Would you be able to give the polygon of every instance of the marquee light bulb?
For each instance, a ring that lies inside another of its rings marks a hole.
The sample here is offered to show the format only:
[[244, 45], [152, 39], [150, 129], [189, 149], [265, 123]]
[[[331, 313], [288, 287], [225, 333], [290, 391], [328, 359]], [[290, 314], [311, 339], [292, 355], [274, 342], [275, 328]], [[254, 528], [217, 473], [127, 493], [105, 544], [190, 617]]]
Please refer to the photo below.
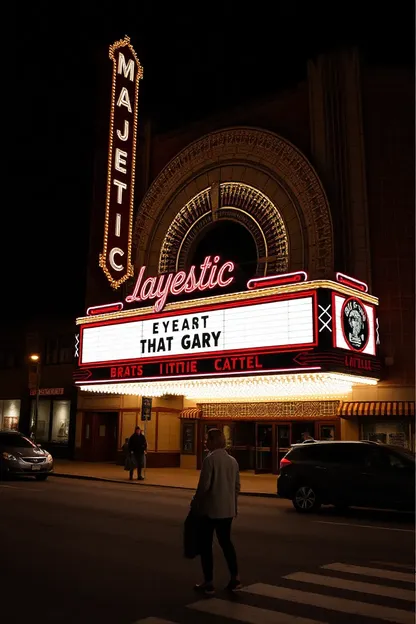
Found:
[[236, 402], [259, 401], [278, 401], [316, 399], [326, 400], [346, 398], [351, 392], [354, 384], [377, 385], [377, 380], [344, 374], [326, 373], [311, 373], [298, 375], [267, 375], [243, 379], [235, 378], [231, 379], [225, 378], [178, 381], [174, 380], [161, 382], [100, 384], [84, 386], [80, 385], [80, 389], [88, 392], [158, 397], [168, 394], [185, 397], [189, 399], [217, 402], [223, 402], [229, 400]]

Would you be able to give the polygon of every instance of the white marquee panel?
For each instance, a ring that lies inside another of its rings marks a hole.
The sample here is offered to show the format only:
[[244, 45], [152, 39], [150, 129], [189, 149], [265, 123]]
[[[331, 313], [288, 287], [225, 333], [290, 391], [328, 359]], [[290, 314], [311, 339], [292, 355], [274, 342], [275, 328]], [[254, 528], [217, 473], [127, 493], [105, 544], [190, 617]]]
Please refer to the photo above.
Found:
[[125, 322], [93, 327], [84, 326], [82, 334], [81, 364], [89, 364], [155, 357], [181, 355], [185, 356], [220, 351], [233, 351], [243, 349], [305, 345], [314, 343], [313, 299], [311, 295], [298, 298], [282, 300], [267, 303], [195, 313], [179, 314], [175, 316]]

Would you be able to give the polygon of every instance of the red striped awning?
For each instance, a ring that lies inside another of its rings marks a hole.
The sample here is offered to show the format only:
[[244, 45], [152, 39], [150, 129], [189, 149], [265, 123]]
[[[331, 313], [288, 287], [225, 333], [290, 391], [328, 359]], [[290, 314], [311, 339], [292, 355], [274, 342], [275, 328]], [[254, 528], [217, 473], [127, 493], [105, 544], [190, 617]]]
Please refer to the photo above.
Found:
[[201, 410], [197, 407], [193, 407], [191, 408], [187, 408], [181, 411], [180, 416], [180, 418], [185, 419], [199, 419], [201, 415]]
[[415, 402], [411, 401], [363, 401], [361, 402], [344, 402], [340, 404], [338, 415], [344, 418], [359, 417], [415, 417]]

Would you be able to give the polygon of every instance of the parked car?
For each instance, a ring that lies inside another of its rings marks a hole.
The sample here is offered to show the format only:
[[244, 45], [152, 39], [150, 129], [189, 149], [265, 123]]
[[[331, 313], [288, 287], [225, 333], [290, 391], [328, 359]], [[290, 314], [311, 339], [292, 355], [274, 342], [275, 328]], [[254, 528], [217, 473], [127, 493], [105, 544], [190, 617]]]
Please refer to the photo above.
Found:
[[10, 475], [31, 475], [35, 476], [37, 480], [46, 480], [48, 476], [53, 470], [53, 460], [52, 456], [38, 445], [34, 444], [31, 440], [20, 433], [15, 431], [0, 431], [0, 479]]
[[305, 513], [315, 511], [323, 504], [333, 505], [340, 508], [352, 506], [407, 510], [415, 510], [415, 456], [402, 448], [371, 442], [318, 441], [313, 444], [297, 444], [292, 447], [280, 462], [280, 471], [277, 484], [277, 492], [279, 497], [292, 500], [294, 507], [298, 512]]

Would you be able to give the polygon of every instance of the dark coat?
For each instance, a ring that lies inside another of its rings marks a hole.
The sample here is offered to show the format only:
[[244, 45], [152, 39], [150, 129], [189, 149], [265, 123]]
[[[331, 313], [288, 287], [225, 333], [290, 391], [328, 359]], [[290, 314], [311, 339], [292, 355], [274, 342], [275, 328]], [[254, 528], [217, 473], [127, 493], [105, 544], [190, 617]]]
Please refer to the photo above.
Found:
[[147, 444], [145, 436], [142, 433], [138, 434], [134, 433], [129, 440], [129, 451], [134, 453], [138, 455], [143, 454], [147, 449]]

